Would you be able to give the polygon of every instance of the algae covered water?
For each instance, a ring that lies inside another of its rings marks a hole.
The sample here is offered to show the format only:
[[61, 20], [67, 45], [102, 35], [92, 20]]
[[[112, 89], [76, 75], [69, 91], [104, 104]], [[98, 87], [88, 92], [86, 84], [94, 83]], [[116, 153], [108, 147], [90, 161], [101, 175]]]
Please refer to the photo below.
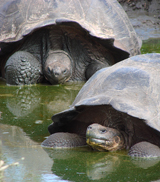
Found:
[[[97, 152], [93, 151], [88, 147], [72, 149], [73, 150], [61, 150], [45, 149], [41, 147], [41, 143], [49, 134], [47, 128], [51, 122], [51, 116], [70, 107], [83, 83], [59, 85], [55, 86], [49, 85], [41, 85], [41, 84], [30, 86], [7, 86], [3, 80], [0, 80], [0, 159], [4, 161], [4, 165], [8, 165], [17, 162], [20, 164], [10, 166], [6, 169], [0, 172], [0, 181], [12, 182], [25, 181], [45, 182], [52, 181], [122, 181], [160, 181], [160, 159], [135, 159], [127, 156], [126, 151], [114, 152]], [[142, 53], [156, 52], [160, 52], [160, 40], [156, 39], [152, 39], [144, 42], [142, 49]]]

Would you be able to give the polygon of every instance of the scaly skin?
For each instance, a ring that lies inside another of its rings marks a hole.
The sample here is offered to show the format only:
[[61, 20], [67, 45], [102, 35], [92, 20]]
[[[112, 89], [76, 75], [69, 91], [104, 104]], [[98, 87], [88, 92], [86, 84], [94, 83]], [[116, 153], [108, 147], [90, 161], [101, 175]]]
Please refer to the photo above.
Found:
[[[100, 125], [101, 124], [92, 124], [88, 126], [86, 133], [86, 143], [92, 147], [94, 149], [100, 151], [113, 151], [120, 150], [124, 148], [125, 148], [125, 144], [123, 136], [118, 130]], [[148, 158], [155, 157], [160, 157], [160, 148], [157, 146], [148, 142], [144, 141], [137, 143], [130, 148], [128, 154], [129, 155], [133, 157], [144, 157]]]
[[115, 129], [103, 126], [99, 124], [91, 124], [93, 125], [89, 125], [86, 132], [86, 143], [92, 147], [94, 149], [100, 151], [114, 151], [122, 149], [125, 147], [124, 141], [123, 137], [119, 131]]
[[[115, 48], [110, 52], [109, 48], [107, 48], [95, 40], [90, 36], [84, 30], [78, 29], [72, 28], [74, 27], [62, 26], [51, 26], [43, 28], [34, 32], [30, 35], [25, 37], [17, 48], [15, 45], [15, 51], [9, 58], [6, 63], [6, 67], [10, 66], [10, 69], [5, 69], [7, 79], [7, 83], [14, 85], [25, 84], [34, 84], [39, 82], [40, 78], [37, 78], [37, 74], [36, 69], [31, 69], [37, 66], [37, 62], [41, 67], [41, 76], [47, 80], [52, 84], [59, 84], [70, 81], [86, 81], [98, 70], [113, 64], [123, 59], [128, 57], [128, 54], [124, 52], [124, 55], [119, 56], [119, 51]], [[30, 77], [25, 75], [28, 71], [26, 66], [26, 70], [21, 66], [19, 58], [21, 57], [21, 52], [24, 58], [25, 56], [26, 65], [32, 65], [29, 71], [31, 73]], [[112, 40], [108, 38], [108, 44], [111, 44]], [[17, 80], [11, 75], [16, 75]], [[33, 58], [30, 59], [31, 56], [28, 56], [29, 53]], [[19, 53], [18, 57], [16, 53]], [[13, 65], [19, 65], [16, 67]], [[26, 73], [23, 75], [24, 71]]]

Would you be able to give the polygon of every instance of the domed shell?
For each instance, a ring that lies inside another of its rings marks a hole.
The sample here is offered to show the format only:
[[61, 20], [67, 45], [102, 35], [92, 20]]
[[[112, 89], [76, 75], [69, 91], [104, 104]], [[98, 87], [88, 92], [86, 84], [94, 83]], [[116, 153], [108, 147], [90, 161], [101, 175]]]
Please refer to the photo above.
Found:
[[[139, 55], [129, 58], [114, 65], [110, 67], [102, 69], [95, 73], [86, 83], [82, 88], [78, 94], [70, 109], [64, 111], [60, 113], [53, 116], [52, 119], [55, 123], [67, 122], [77, 115], [83, 107], [99, 105], [110, 105], [116, 110], [126, 113], [131, 116], [144, 120], [146, 124], [159, 131], [160, 131], [160, 68], [160, 54], [156, 53], [151, 54]], [[48, 128], [50, 132], [52, 129], [52, 124]]]
[[80, 26], [89, 32], [92, 36], [104, 39], [112, 38], [115, 39], [114, 46], [123, 50], [127, 51], [131, 56], [136, 55], [140, 53], [141, 42], [137, 36], [126, 14], [120, 4], [115, 0], [87, 0], [77, 1], [69, 0], [65, 1], [57, 0], [58, 1], [52, 0], [34, 0], [36, 1], [28, 0], [1, 0], [0, 5], [0, 42], [14, 42], [20, 40], [35, 29], [49, 25], [53, 24], [57, 24], [66, 23], [72, 22], [74, 27]]

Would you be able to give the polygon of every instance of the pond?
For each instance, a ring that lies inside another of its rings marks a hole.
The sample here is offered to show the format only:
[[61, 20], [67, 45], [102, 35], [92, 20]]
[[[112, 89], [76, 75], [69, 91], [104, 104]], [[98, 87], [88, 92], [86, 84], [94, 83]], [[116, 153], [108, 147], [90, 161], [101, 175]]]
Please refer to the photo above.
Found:
[[[156, 181], [160, 180], [160, 159], [135, 159], [128, 156], [127, 155], [126, 151], [110, 152], [97, 152], [93, 151], [88, 147], [82, 147], [68, 150], [56, 149], [57, 150], [49, 149], [45, 149], [41, 147], [41, 143], [49, 134], [47, 128], [51, 122], [51, 117], [52, 115], [68, 108], [72, 103], [78, 92], [83, 85], [83, 83], [59, 85], [55, 86], [49, 85], [43, 85], [39, 84], [31, 86], [7, 86], [3, 80], [0, 80], [0, 159], [4, 161], [6, 165], [10, 165], [7, 169], [0, 171], [0, 181], [6, 181], [8, 182], [17, 181], [15, 182], [24, 181], [46, 182], [51, 181], [100, 181], [148, 181]], [[160, 52], [160, 39], [150, 39], [143, 42], [142, 53], [156, 52]], [[17, 165], [11, 165], [16, 162], [20, 163]]]

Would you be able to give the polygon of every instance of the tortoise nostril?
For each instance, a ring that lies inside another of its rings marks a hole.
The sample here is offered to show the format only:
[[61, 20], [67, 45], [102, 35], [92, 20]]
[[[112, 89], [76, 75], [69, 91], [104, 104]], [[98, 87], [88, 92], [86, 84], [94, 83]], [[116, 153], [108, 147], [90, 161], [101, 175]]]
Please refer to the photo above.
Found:
[[59, 73], [57, 72], [54, 73], [55, 76], [59, 76]]

